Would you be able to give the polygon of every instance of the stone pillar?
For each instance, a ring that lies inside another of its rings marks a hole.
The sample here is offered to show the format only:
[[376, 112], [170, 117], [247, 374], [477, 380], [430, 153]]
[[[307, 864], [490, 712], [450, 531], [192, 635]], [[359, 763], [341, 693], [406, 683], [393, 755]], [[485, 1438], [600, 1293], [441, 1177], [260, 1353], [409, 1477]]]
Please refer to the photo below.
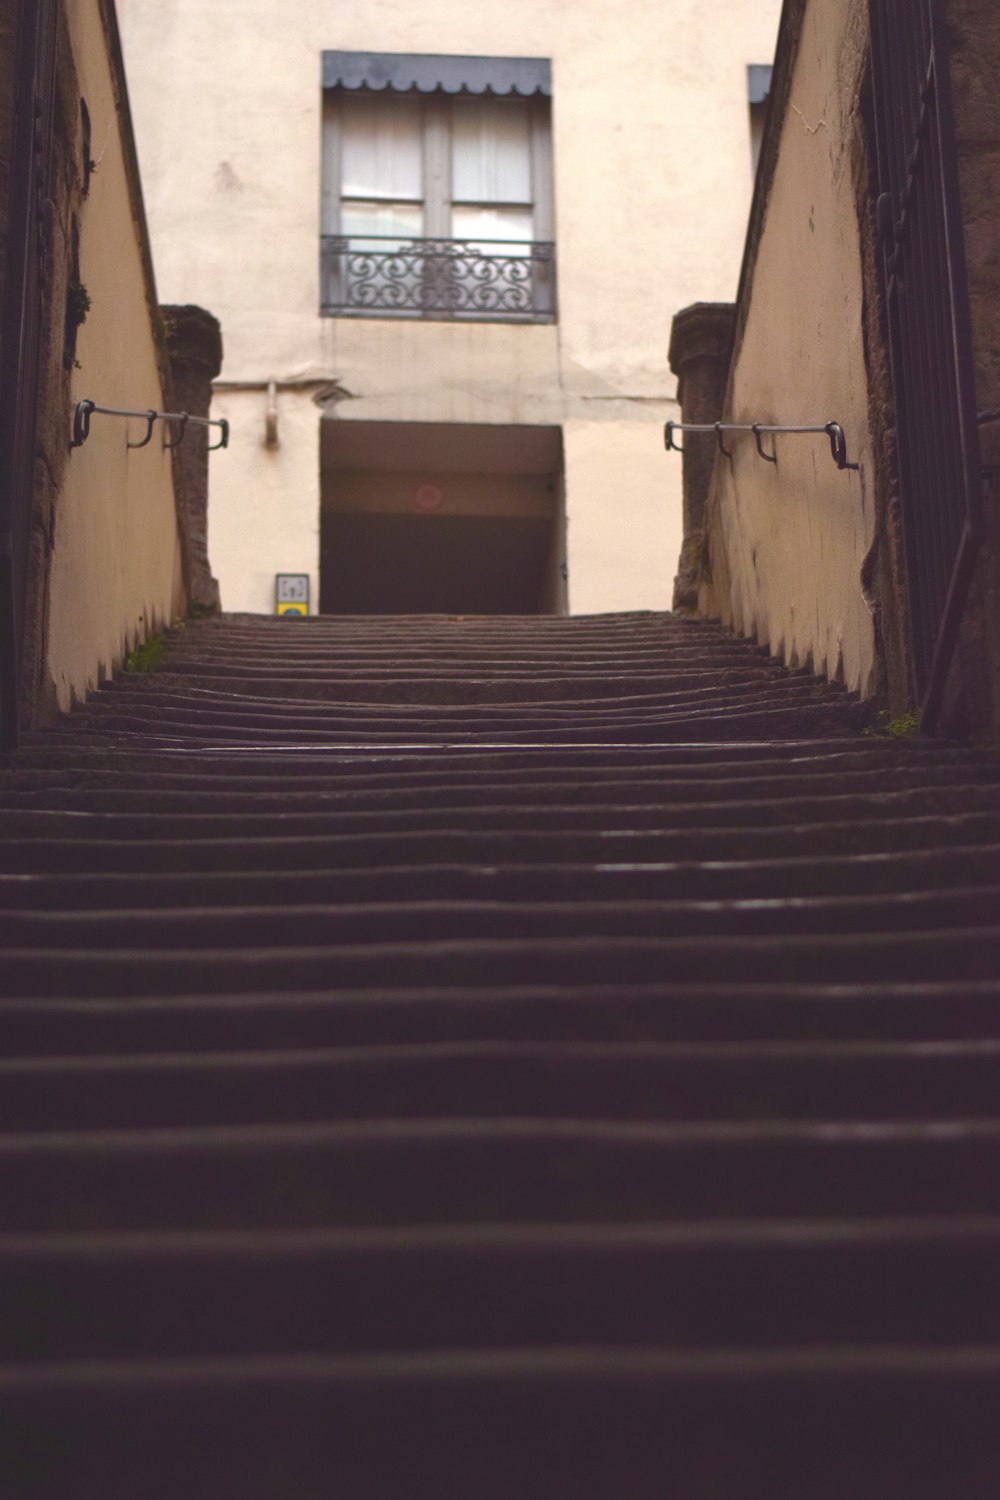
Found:
[[[194, 416], [210, 416], [213, 379], [219, 374], [222, 363], [222, 343], [220, 325], [215, 317], [198, 306], [163, 306], [161, 310], [170, 362], [175, 408]], [[208, 441], [215, 441], [217, 430], [190, 424], [177, 451], [181, 483], [178, 507], [188, 576], [187, 584], [190, 603], [201, 610], [218, 611], [220, 607], [219, 586], [210, 569], [207, 542], [208, 472]]]
[[[694, 303], [673, 318], [668, 358], [672, 372], [679, 378], [678, 395], [683, 423], [712, 423], [722, 418], [732, 350], [736, 305], [729, 303]], [[717, 449], [715, 436], [686, 434], [683, 438], [683, 542], [673, 601], [675, 610], [694, 610], [697, 606], [703, 542], [705, 507]]]

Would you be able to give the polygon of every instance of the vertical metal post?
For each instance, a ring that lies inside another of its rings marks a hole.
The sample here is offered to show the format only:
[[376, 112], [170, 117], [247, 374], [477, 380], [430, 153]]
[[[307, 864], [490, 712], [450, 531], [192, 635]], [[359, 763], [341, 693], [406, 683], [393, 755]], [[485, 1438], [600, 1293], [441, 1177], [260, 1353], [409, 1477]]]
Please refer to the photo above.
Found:
[[29, 546], [43, 327], [43, 306], [51, 281], [55, 210], [50, 196], [57, 0], [19, 0], [16, 45], [17, 61], [5, 297], [0, 375], [0, 749], [15, 748], [18, 732], [19, 677]]

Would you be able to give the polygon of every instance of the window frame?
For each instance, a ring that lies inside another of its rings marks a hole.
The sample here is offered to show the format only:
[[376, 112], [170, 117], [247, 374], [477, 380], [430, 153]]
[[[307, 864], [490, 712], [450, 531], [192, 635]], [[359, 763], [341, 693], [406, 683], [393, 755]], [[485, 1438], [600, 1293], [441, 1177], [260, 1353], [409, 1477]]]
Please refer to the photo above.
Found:
[[[323, 89], [321, 228], [322, 239], [346, 237], [342, 225], [342, 206], [352, 201], [421, 206], [424, 215], [421, 239], [444, 242], [487, 243], [487, 237], [463, 241], [452, 233], [452, 211], [456, 208], [520, 208], [532, 211], [532, 238], [524, 244], [544, 249], [532, 268], [540, 292], [538, 308], [517, 313], [435, 309], [398, 311], [390, 307], [356, 308], [332, 307], [331, 287], [336, 277], [324, 262], [321, 304], [324, 316], [414, 316], [427, 321], [555, 322], [556, 318], [554, 275], [555, 252], [551, 101], [547, 94], [506, 96], [487, 89], [478, 94], [466, 89], [449, 92], [417, 89], [379, 90], [337, 85]], [[452, 121], [456, 105], [486, 97], [527, 110], [529, 129], [529, 161], [532, 202], [521, 204], [452, 198]], [[422, 173], [422, 198], [416, 199], [369, 194], [363, 198], [343, 194], [342, 108], [354, 97], [416, 102], [419, 109]]]

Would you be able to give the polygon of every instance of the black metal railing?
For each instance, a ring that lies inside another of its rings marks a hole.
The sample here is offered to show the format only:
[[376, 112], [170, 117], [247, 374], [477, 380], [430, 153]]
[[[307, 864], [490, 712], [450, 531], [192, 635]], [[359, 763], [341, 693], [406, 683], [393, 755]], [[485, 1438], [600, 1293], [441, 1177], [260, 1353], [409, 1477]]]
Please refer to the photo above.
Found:
[[777, 465], [778, 461], [776, 452], [767, 452], [763, 444], [763, 435], [824, 435], [829, 439], [832, 459], [840, 471], [859, 471], [859, 464], [849, 460], [846, 433], [837, 421], [809, 424], [780, 424], [760, 422], [740, 423], [718, 421], [706, 424], [683, 423], [671, 420], [665, 424], [664, 438], [667, 451], [684, 452], [682, 446], [676, 442], [676, 433], [694, 434], [699, 436], [714, 435], [720, 453], [727, 457], [733, 457], [732, 450], [725, 446], [726, 434], [752, 434], [755, 440], [757, 455], [766, 462]]
[[138, 449], [148, 446], [152, 439], [155, 425], [158, 421], [173, 429], [173, 437], [164, 437], [163, 447], [167, 449], [179, 447], [184, 439], [188, 426], [219, 429], [219, 441], [208, 445], [208, 452], [228, 447], [230, 429], [228, 420], [224, 418], [213, 419], [190, 414], [186, 412], [172, 413], [149, 409], [120, 408], [101, 405], [88, 398], [78, 402], [74, 411], [73, 432], [70, 449], [82, 447], [90, 435], [92, 415], [97, 414], [146, 422], [146, 433], [137, 441], [126, 440], [126, 449]]
[[556, 312], [554, 245], [550, 242], [530, 242], [328, 235], [321, 238], [322, 313], [331, 316], [381, 316], [474, 321], [554, 321]]
[[942, 0], [871, 0], [871, 60], [879, 178], [878, 225], [881, 244], [895, 409], [901, 505], [906, 554], [915, 688], [925, 729], [935, 726], [978, 546], [983, 534], [982, 479], [977, 430], [969, 304], [951, 91], [946, 10]]

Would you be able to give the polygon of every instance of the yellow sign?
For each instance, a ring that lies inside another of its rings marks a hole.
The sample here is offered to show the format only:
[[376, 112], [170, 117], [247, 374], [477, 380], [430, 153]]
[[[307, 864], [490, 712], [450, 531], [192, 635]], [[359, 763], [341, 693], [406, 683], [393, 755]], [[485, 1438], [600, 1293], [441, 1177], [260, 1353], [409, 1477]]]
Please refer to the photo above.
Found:
[[298, 617], [309, 616], [309, 574], [277, 574], [276, 579], [275, 602], [276, 613], [280, 616], [288, 615]]

